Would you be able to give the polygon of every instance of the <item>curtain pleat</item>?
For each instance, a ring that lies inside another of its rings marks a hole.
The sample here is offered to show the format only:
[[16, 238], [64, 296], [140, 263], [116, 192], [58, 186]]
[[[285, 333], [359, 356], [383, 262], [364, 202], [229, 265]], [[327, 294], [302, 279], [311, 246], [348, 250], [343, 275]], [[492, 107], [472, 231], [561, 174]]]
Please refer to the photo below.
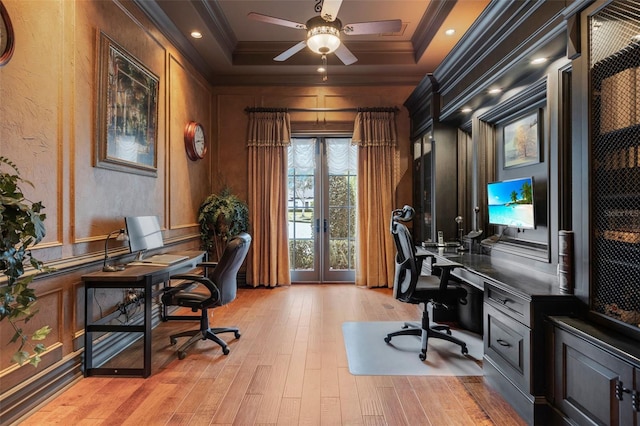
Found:
[[357, 210], [358, 222], [357, 233], [358, 237], [357, 250], [356, 285], [371, 287], [392, 287], [395, 267], [394, 259], [395, 251], [394, 245], [389, 229], [389, 219], [395, 198], [394, 185], [394, 169], [397, 138], [395, 116], [394, 112], [360, 112], [356, 115], [352, 143], [358, 145], [358, 195]]
[[290, 285], [287, 207], [287, 149], [291, 139], [290, 116], [285, 112], [250, 112], [248, 134], [249, 164], [249, 206], [250, 218], [253, 230], [253, 241], [247, 269], [247, 283], [255, 287], [261, 285], [272, 287], [279, 285]]
[[[476, 180], [477, 184], [477, 204], [480, 208], [478, 216], [478, 229], [488, 229], [488, 218], [486, 214], [488, 210], [487, 205], [487, 195], [486, 188], [488, 183], [495, 180], [496, 136], [496, 130], [495, 125], [481, 120], [477, 120], [477, 131], [473, 133], [473, 138], [476, 145], [477, 155], [476, 163], [478, 167]], [[492, 235], [488, 233], [485, 235]]]

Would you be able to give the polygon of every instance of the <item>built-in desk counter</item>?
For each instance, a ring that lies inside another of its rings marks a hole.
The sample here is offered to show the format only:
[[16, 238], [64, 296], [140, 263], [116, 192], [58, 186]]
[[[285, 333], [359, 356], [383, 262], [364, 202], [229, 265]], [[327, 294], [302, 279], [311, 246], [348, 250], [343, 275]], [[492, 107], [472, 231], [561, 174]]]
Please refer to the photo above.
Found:
[[578, 304], [575, 296], [561, 294], [556, 276], [537, 271], [524, 265], [500, 259], [496, 256], [466, 252], [458, 252], [454, 249], [444, 248], [426, 249], [419, 247], [418, 254], [433, 254], [437, 263], [450, 261], [459, 263], [464, 266], [451, 272], [454, 277], [482, 291], [482, 306], [484, 354], [483, 367], [485, 378], [519, 413], [529, 424], [545, 424], [549, 413], [545, 395], [546, 380], [548, 371], [546, 351], [553, 343], [546, 341], [544, 322], [549, 315], [567, 315], [576, 312]]
[[484, 291], [484, 281], [490, 281], [499, 285], [504, 284], [512, 291], [519, 293], [524, 297], [538, 295], [542, 296], [555, 295], [561, 295], [556, 275], [549, 274], [531, 269], [519, 264], [501, 259], [497, 256], [468, 252], [457, 252], [455, 248], [426, 249], [418, 246], [418, 253], [426, 253], [434, 255], [438, 261], [453, 261], [463, 265], [464, 269], [454, 270], [454, 275]]

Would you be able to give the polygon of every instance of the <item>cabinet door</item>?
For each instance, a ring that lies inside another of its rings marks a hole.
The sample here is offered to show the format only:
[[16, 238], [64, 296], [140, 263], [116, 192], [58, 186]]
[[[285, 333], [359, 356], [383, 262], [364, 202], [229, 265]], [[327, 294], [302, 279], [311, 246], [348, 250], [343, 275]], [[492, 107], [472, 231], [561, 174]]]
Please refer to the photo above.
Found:
[[634, 425], [634, 412], [632, 408], [631, 395], [625, 393], [621, 402], [616, 396], [616, 386], [622, 386], [630, 389], [633, 385], [633, 367], [598, 347], [564, 330], [556, 329], [556, 335], [554, 355], [555, 359], [555, 406], [573, 421], [580, 425]]

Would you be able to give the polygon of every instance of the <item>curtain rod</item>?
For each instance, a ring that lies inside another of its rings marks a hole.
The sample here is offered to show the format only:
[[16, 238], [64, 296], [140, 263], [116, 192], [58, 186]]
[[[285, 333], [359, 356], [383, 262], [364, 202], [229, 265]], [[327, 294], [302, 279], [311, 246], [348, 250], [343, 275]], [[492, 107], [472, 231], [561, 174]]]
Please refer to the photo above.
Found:
[[347, 108], [276, 108], [254, 107], [247, 107], [244, 112], [289, 112], [293, 111], [298, 112], [397, 112], [400, 110], [396, 107], [369, 107]]

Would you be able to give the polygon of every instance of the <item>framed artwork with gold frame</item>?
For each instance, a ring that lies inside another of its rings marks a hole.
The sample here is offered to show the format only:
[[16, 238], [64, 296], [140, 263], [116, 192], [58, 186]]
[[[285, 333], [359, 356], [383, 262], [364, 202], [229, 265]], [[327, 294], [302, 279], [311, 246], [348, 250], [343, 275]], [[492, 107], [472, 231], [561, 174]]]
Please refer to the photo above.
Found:
[[95, 166], [120, 171], [157, 177], [157, 129], [159, 78], [139, 61], [105, 34], [100, 32], [99, 36], [98, 79], [97, 138]]

